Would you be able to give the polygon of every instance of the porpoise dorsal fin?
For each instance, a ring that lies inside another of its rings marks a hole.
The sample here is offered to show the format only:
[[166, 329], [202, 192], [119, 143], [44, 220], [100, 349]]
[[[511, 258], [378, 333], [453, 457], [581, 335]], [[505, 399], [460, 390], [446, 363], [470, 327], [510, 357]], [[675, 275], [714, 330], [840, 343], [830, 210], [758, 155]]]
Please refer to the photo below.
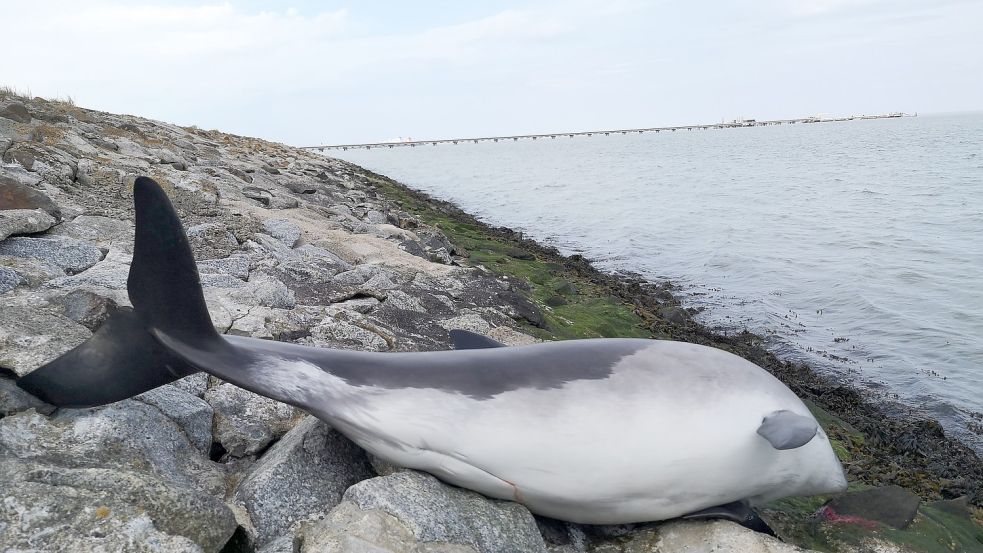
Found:
[[458, 329], [449, 331], [450, 336], [452, 340], [454, 349], [458, 350], [506, 347], [505, 345], [485, 336], [469, 331]]
[[757, 434], [765, 438], [775, 449], [782, 450], [794, 449], [802, 446], [809, 442], [817, 433], [819, 428], [815, 420], [809, 417], [797, 414], [788, 410], [777, 410], [766, 416], [757, 430]]

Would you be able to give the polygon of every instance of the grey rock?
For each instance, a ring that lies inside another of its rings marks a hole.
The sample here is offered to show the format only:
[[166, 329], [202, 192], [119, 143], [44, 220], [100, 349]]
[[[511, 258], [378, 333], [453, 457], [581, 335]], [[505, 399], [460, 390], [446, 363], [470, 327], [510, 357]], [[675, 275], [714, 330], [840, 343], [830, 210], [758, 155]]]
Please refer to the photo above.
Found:
[[416, 295], [412, 295], [402, 290], [393, 290], [387, 293], [386, 302], [387, 306], [391, 306], [400, 309], [426, 313], [426, 309]]
[[15, 270], [5, 267], [0, 266], [0, 295], [14, 289], [24, 281], [24, 280]]
[[203, 288], [241, 288], [245, 286], [245, 281], [229, 274], [203, 273], [200, 274], [200, 282]]
[[284, 194], [276, 193], [272, 193], [272, 198], [269, 207], [271, 209], [275, 209], [280, 210], [297, 208], [300, 202], [294, 197]]
[[209, 382], [209, 377], [208, 373], [203, 372], [200, 372], [184, 377], [170, 384], [177, 388], [197, 397], [202, 397], [208, 388]]
[[402, 471], [411, 470], [396, 465], [388, 461], [382, 459], [369, 453], [369, 461], [376, 475], [381, 476], [387, 476]]
[[223, 258], [227, 257], [240, 248], [234, 235], [227, 230], [225, 225], [217, 223], [204, 223], [187, 228], [188, 239], [197, 260], [206, 260]]
[[13, 379], [0, 375], [0, 418], [33, 408], [39, 413], [48, 414], [54, 411], [55, 407], [46, 403], [18, 387], [15, 383]]
[[51, 360], [88, 339], [91, 334], [88, 329], [51, 310], [28, 305], [6, 305], [0, 311], [0, 366], [10, 369], [22, 376]]
[[276, 270], [277, 277], [294, 293], [297, 303], [309, 305], [327, 305], [351, 296], [356, 291], [337, 284], [333, 278], [338, 272], [351, 270], [352, 266], [326, 250], [317, 246], [305, 245], [294, 250], [298, 257], [280, 265]]
[[262, 547], [256, 550], [256, 553], [295, 553], [298, 549], [298, 545], [293, 535], [284, 535], [272, 540]]
[[351, 270], [353, 266], [332, 252], [317, 246], [306, 244], [296, 248], [295, 252], [301, 256], [301, 260], [306, 264], [316, 266], [319, 270], [336, 272]]
[[343, 204], [336, 204], [338, 205], [333, 205], [328, 208], [326, 212], [338, 215], [349, 216], [353, 215], [352, 209], [348, 206]]
[[112, 151], [117, 152], [120, 150], [119, 145], [112, 141], [100, 138], [94, 138], [90, 140], [92, 144], [101, 148]]
[[661, 553], [687, 553], [701, 551], [711, 551], [723, 553], [807, 553], [803, 549], [783, 542], [774, 537], [745, 528], [729, 521], [712, 520], [710, 521], [673, 521], [654, 526], [648, 526], [592, 549], [598, 553], [611, 553], [657, 551]]
[[266, 233], [279, 240], [292, 249], [299, 240], [301, 235], [301, 228], [292, 222], [286, 219], [268, 219], [263, 222], [263, 227]]
[[208, 455], [212, 441], [213, 409], [206, 401], [186, 391], [171, 385], [165, 385], [136, 396], [134, 399], [155, 407], [177, 424], [181, 428], [192, 445], [203, 455]]
[[387, 222], [387, 218], [385, 214], [379, 211], [375, 210], [368, 210], [363, 218], [364, 221], [370, 224], [382, 224]]
[[228, 507], [219, 499], [187, 488], [171, 485], [142, 472], [105, 468], [70, 468], [39, 463], [21, 464], [8, 472], [5, 484], [0, 491], [0, 541], [7, 551], [67, 551], [218, 552], [235, 530], [235, 519]]
[[4, 167], [0, 173], [0, 210], [21, 209], [41, 209], [58, 220], [61, 216], [61, 210], [47, 195], [24, 182], [26, 175], [19, 175], [8, 167]]
[[261, 545], [286, 532], [292, 523], [313, 514], [324, 513], [338, 504], [346, 490], [355, 483], [374, 476], [363, 451], [339, 433], [314, 417], [308, 416], [265, 453], [258, 462], [251, 467], [235, 491], [235, 498], [247, 507], [257, 533], [256, 542]]
[[101, 188], [109, 190], [119, 190], [124, 180], [125, 171], [100, 163], [86, 159], [82, 159], [78, 161], [75, 177], [79, 183], [87, 187], [94, 188]]
[[232, 166], [230, 166], [225, 168], [228, 172], [241, 180], [247, 183], [253, 183], [253, 177], [249, 174], [242, 170]]
[[453, 263], [453, 259], [447, 249], [443, 248], [439, 248], [434, 250], [430, 250], [429, 253], [428, 259], [434, 262], [449, 265]]
[[363, 284], [362, 288], [367, 291], [376, 292], [382, 292], [395, 289], [397, 286], [390, 278], [387, 274], [380, 272], [369, 279]]
[[514, 552], [546, 552], [546, 547], [532, 514], [524, 507], [516, 503], [489, 499], [476, 493], [444, 484], [431, 475], [413, 471], [406, 471], [363, 481], [351, 487], [344, 495], [344, 500], [353, 503], [363, 510], [378, 509], [395, 517], [408, 527], [419, 541], [435, 541], [468, 545], [481, 553]]
[[62, 269], [50, 263], [35, 259], [0, 255], [0, 266], [14, 272], [19, 276], [21, 283], [31, 287], [37, 287], [50, 280], [64, 277], [65, 273]]
[[53, 303], [60, 305], [64, 311], [64, 315], [73, 321], [84, 326], [94, 332], [109, 316], [112, 311], [118, 307], [117, 303], [111, 299], [87, 290], [79, 289], [74, 289], [67, 294], [53, 299]]
[[51, 238], [10, 237], [0, 243], [0, 255], [32, 258], [51, 263], [60, 267], [69, 275], [75, 274], [85, 270], [102, 260], [104, 256], [103, 252], [94, 246], [74, 239], [61, 237]]
[[132, 245], [134, 233], [134, 227], [132, 222], [115, 219], [109, 217], [88, 215], [80, 215], [71, 221], [65, 222], [52, 229], [49, 234], [69, 237], [106, 247], [119, 246], [128, 251], [132, 250]]
[[363, 297], [361, 298], [356, 298], [336, 303], [334, 306], [345, 310], [363, 314], [369, 313], [375, 310], [381, 303], [377, 298], [371, 297]]
[[338, 273], [332, 280], [333, 283], [340, 286], [358, 286], [364, 284], [368, 278], [362, 271], [353, 269], [345, 272]]
[[63, 288], [67, 289], [84, 288], [125, 291], [129, 269], [131, 257], [120, 250], [111, 250], [105, 259], [83, 272], [78, 274], [56, 278], [47, 284], [48, 288]]
[[251, 240], [246, 243], [246, 247], [254, 256], [254, 258], [260, 258], [267, 262], [273, 261], [273, 264], [284, 263], [298, 260], [297, 253], [282, 242], [264, 233], [255, 233]]
[[6, 118], [21, 123], [30, 123], [32, 118], [30, 113], [25, 106], [20, 103], [14, 102], [0, 108], [0, 117]]
[[224, 258], [204, 260], [197, 263], [199, 272], [205, 274], [222, 274], [231, 276], [241, 280], [245, 280], [249, 278], [250, 262], [249, 257], [243, 254], [234, 254]]
[[268, 321], [275, 318], [284, 321], [287, 317], [278, 316], [278, 312], [283, 311], [275, 309], [255, 306], [246, 308], [245, 314], [237, 314], [234, 318], [231, 326], [225, 334], [251, 337], [265, 339], [273, 339], [274, 335], [267, 326]]
[[390, 514], [378, 509], [362, 510], [352, 503], [347, 501], [340, 504], [326, 515], [324, 520], [311, 524], [303, 525], [298, 533], [302, 553], [318, 553], [327, 551], [339, 553], [476, 553], [475, 549], [468, 545], [418, 540], [408, 526]]
[[305, 194], [307, 195], [316, 193], [318, 189], [316, 185], [310, 182], [290, 181], [284, 185], [287, 189], [296, 194]]
[[921, 501], [918, 495], [896, 485], [880, 487], [846, 493], [832, 499], [825, 505], [824, 509], [831, 514], [856, 517], [867, 520], [879, 522], [900, 530], [907, 528], [915, 518]]
[[12, 235], [24, 234], [31, 234], [45, 231], [55, 224], [56, 220], [43, 210], [37, 209], [13, 209], [9, 210], [0, 210], [0, 241], [1, 241]]
[[58, 148], [49, 147], [36, 142], [16, 142], [3, 154], [3, 161], [8, 162], [15, 162], [27, 170], [35, 173], [47, 183], [68, 187], [73, 185], [77, 169], [77, 158], [65, 151]]
[[293, 308], [296, 304], [296, 299], [293, 292], [280, 280], [266, 273], [259, 272], [251, 274], [249, 281], [244, 286], [231, 290], [230, 295], [232, 299], [241, 304], [249, 306], [260, 306], [287, 309]]
[[311, 338], [314, 345], [321, 347], [330, 347], [344, 349], [351, 349], [371, 351], [386, 351], [390, 349], [390, 343], [377, 332], [372, 331], [364, 324], [360, 325], [350, 322], [333, 318], [327, 318], [311, 330]]
[[228, 383], [224, 383], [206, 390], [204, 398], [214, 409], [214, 421], [213, 432], [214, 440], [221, 444], [231, 457], [241, 457], [258, 453], [293, 427], [301, 416], [299, 411], [291, 406], [250, 392]]
[[270, 191], [254, 186], [247, 186], [242, 189], [242, 192], [245, 197], [256, 201], [265, 206], [270, 206], [273, 200], [273, 195]]
[[102, 468], [142, 472], [178, 487], [201, 490], [210, 495], [222, 495], [225, 487], [223, 474], [219, 467], [198, 453], [179, 426], [156, 408], [138, 401], [131, 399], [92, 409], [59, 409], [50, 419], [30, 410], [0, 419], [0, 459], [7, 458], [30, 464], [45, 464], [68, 468]]

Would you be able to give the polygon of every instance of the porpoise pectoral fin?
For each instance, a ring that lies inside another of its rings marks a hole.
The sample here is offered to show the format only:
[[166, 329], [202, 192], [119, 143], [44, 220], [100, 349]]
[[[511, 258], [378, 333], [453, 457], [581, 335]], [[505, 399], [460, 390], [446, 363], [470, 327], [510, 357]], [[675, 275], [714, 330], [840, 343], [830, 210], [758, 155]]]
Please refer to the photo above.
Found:
[[456, 329], [449, 332], [455, 350], [507, 347], [505, 345], [485, 336], [465, 330]]
[[819, 428], [817, 423], [812, 418], [797, 414], [788, 410], [777, 410], [766, 416], [757, 430], [757, 434], [765, 438], [775, 449], [782, 450], [794, 449], [802, 446], [809, 442], [817, 433]]
[[711, 507], [698, 511], [684, 515], [680, 518], [687, 519], [724, 519], [739, 523], [743, 523], [751, 517], [753, 513], [747, 501], [742, 500]]

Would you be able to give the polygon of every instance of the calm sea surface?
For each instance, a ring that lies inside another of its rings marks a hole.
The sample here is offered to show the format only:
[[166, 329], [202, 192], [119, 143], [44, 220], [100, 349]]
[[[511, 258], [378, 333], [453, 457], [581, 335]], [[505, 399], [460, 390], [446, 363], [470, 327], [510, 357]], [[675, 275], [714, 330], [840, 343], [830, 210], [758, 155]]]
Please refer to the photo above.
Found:
[[330, 153], [452, 202], [490, 223], [511, 227], [569, 253], [580, 253], [608, 271], [633, 271], [653, 280], [668, 279], [679, 286], [688, 305], [705, 307], [701, 321], [725, 329], [747, 328], [771, 336], [771, 347], [783, 357], [807, 361], [866, 385], [871, 393], [889, 394], [940, 419], [949, 431], [983, 452], [983, 437], [968, 429], [983, 410], [983, 113], [898, 119], [636, 135], [416, 147]]

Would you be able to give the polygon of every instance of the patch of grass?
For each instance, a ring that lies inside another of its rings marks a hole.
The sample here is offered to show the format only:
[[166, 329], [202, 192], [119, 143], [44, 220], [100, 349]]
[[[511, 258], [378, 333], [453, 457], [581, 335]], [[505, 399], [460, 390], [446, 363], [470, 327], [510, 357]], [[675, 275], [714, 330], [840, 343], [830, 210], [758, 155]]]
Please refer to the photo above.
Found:
[[5, 86], [0, 86], [0, 99], [14, 98], [25, 99], [29, 99], [32, 97], [30, 89], [27, 89], [22, 91], [14, 87], [3, 85]]

